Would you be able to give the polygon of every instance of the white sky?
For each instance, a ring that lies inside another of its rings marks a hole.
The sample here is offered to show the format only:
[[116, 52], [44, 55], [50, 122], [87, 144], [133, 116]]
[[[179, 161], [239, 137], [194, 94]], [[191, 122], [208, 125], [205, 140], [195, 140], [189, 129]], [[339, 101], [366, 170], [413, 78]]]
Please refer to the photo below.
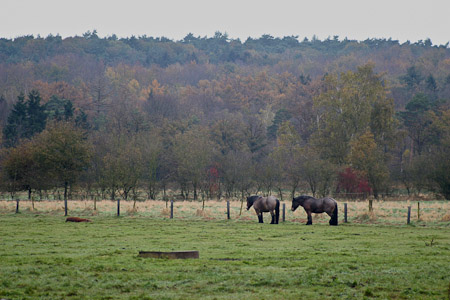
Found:
[[191, 32], [196, 36], [213, 36], [215, 31], [227, 32], [230, 38], [240, 38], [243, 42], [249, 37], [257, 38], [264, 34], [269, 34], [275, 37], [298, 35], [300, 40], [306, 37], [311, 38], [315, 33], [321, 41], [329, 36], [339, 35], [340, 39], [346, 38], [361, 40], [368, 38], [392, 38], [403, 42], [407, 40], [413, 42], [430, 38], [434, 44], [440, 45], [450, 41], [450, 0], [292, 0], [166, 0], [149, 0], [145, 1], [131, 0], [124, 1], [110, 0], [0, 0], [0, 37], [11, 38], [29, 34], [45, 36], [58, 34], [63, 37], [81, 35], [87, 31], [97, 30], [99, 36], [103, 37], [115, 34], [119, 37], [125, 37], [146, 35], [156, 37], [164, 36], [178, 41]]

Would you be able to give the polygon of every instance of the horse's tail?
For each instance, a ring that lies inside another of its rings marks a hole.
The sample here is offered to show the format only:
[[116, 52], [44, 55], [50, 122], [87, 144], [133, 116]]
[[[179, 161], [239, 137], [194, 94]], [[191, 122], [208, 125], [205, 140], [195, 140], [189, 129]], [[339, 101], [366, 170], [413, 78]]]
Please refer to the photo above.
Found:
[[336, 202], [335, 201], [335, 206], [332, 217], [331, 217], [330, 221], [330, 225], [332, 225], [337, 226], [338, 224], [338, 206]]
[[276, 219], [276, 224], [280, 223], [279, 222], [280, 208], [280, 202], [277, 198], [276, 203], [275, 209]]

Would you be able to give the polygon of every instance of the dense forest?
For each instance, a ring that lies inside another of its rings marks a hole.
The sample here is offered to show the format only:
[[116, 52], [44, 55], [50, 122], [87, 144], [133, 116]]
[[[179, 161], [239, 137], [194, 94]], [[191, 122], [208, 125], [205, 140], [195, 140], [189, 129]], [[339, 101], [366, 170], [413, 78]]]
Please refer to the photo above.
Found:
[[28, 36], [0, 40], [0, 153], [1, 191], [13, 199], [19, 191], [27, 191], [30, 198], [62, 193], [64, 198], [81, 197], [88, 199], [152, 199], [176, 195], [185, 199], [207, 199], [225, 197], [242, 197], [251, 193], [299, 194], [384, 197], [401, 191], [408, 194], [431, 193], [450, 200], [450, 50], [448, 45], [433, 45], [430, 40], [401, 43], [393, 39], [341, 40], [337, 37], [320, 40], [316, 38], [300, 40], [295, 36], [279, 38], [268, 35], [241, 41], [218, 32], [212, 37], [197, 37], [190, 33], [180, 42], [161, 37], [100, 38], [95, 31], [78, 36], [63, 38], [59, 36], [36, 37]]

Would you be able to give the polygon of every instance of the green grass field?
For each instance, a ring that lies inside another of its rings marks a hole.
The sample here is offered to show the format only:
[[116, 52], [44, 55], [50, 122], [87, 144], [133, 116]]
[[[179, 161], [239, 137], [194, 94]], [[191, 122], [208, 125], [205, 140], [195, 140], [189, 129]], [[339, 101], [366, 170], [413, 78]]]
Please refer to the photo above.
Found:
[[[297, 222], [288, 222], [277, 225], [258, 224], [256, 218], [249, 220], [221, 220], [152, 218], [140, 216], [135, 217], [89, 216], [93, 223], [65, 223], [65, 217], [46, 214], [23, 213], [19, 214], [5, 213], [0, 215], [0, 299], [380, 299], [449, 299], [450, 287], [450, 228], [446, 226], [423, 227], [402, 225], [394, 226], [348, 223], [333, 228], [323, 223], [306, 226]], [[137, 253], [141, 251], [158, 251], [199, 250], [200, 259], [177, 260], [140, 258]]]

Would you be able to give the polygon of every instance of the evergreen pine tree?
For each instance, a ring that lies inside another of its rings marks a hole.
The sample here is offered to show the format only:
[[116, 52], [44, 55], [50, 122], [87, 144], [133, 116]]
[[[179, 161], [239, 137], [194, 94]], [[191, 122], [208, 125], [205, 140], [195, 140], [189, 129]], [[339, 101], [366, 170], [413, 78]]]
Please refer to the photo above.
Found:
[[40, 95], [38, 91], [33, 90], [29, 93], [26, 108], [27, 109], [26, 128], [25, 138], [31, 138], [35, 134], [40, 132], [44, 130], [46, 125], [46, 120], [47, 116], [45, 112], [45, 107], [40, 104], [41, 99]]
[[46, 125], [46, 120], [47, 116], [43, 107], [40, 103], [41, 98], [38, 91], [31, 91], [26, 102], [23, 92], [20, 94], [17, 101], [8, 117], [7, 123], [3, 131], [3, 133], [6, 147], [12, 147], [17, 145], [20, 139], [26, 138], [30, 138], [35, 134], [43, 131]]
[[25, 101], [23, 92], [18, 96], [18, 100], [14, 106], [8, 117], [6, 126], [3, 131], [4, 139], [6, 147], [11, 147], [17, 144], [19, 139], [24, 135], [25, 127], [25, 122], [27, 114], [27, 107]]
[[76, 126], [85, 130], [89, 130], [91, 127], [89, 123], [87, 118], [87, 114], [82, 110], [80, 110], [80, 112], [75, 119], [75, 122]]
[[71, 101], [69, 100], [67, 100], [64, 104], [64, 117], [66, 121], [70, 120], [73, 117], [74, 111], [73, 105]]

